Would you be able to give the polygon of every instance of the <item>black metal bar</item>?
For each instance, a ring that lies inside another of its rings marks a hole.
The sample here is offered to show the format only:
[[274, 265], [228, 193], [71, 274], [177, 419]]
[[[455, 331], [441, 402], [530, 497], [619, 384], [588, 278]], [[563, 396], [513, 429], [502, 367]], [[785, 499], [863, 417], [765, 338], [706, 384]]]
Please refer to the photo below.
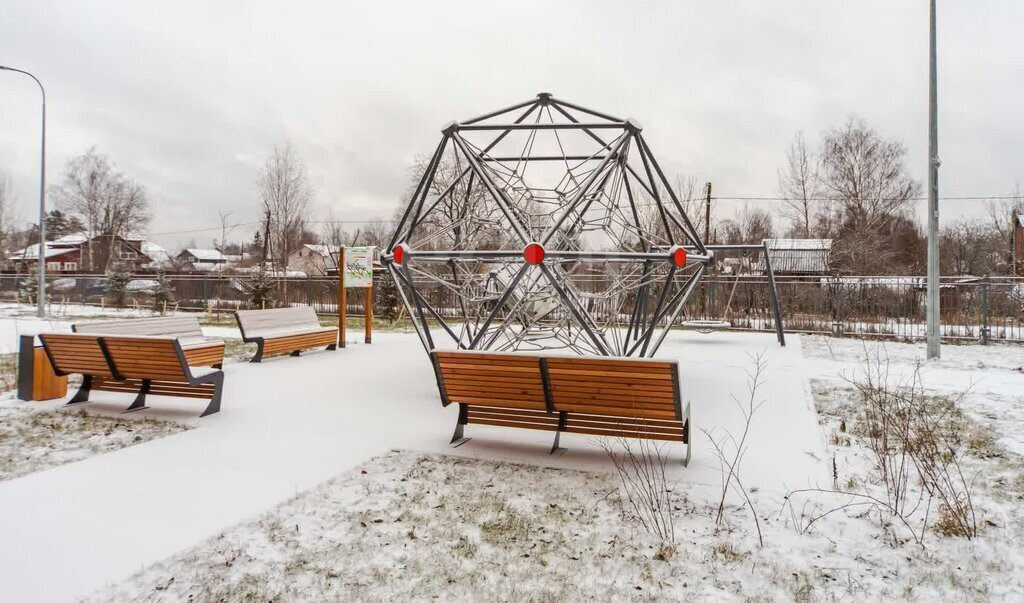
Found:
[[[423, 187], [428, 185], [425, 178], [422, 178], [414, 193], [410, 198], [410, 202], [403, 214], [387, 247], [387, 252], [391, 253], [393, 249], [398, 242], [406, 223], [415, 205], [415, 201], [418, 197]], [[445, 136], [438, 145], [432, 158], [431, 163], [436, 158], [442, 155], [447, 142], [447, 136]]]
[[89, 397], [92, 386], [93, 376], [91, 375], [83, 374], [83, 380], [81, 385], [75, 394], [67, 403], [67, 405], [71, 405], [89, 401]]
[[147, 395], [151, 388], [151, 379], [143, 379], [141, 387], [136, 397], [133, 401], [123, 412], [124, 413], [132, 412], [145, 409], [147, 407], [145, 403]]
[[405, 279], [405, 275], [398, 273], [410, 289], [417, 300], [418, 305], [422, 305], [439, 323], [446, 332], [454, 339], [459, 342], [459, 347], [463, 348], [460, 339], [448, 325], [441, 315], [435, 310], [419, 292], [411, 282]]
[[662, 290], [655, 308], [650, 325], [645, 334], [643, 344], [640, 350], [641, 357], [645, 354], [654, 331], [661, 317], [666, 302], [669, 297], [672, 283], [676, 270], [676, 266], [671, 264]]
[[586, 333], [601, 355], [610, 356], [611, 354], [606, 344], [603, 340], [594, 330], [592, 326], [577, 307], [575, 301], [571, 298], [551, 272], [549, 267], [543, 263], [539, 265], [547, 278], [548, 282], [558, 293], [567, 308], [577, 321], [582, 329]]
[[690, 231], [688, 234], [691, 238], [693, 243], [698, 247], [702, 254], [706, 252], [704, 244], [683, 209], [678, 199], [675, 195], [660, 166], [643, 137], [639, 133], [636, 135], [640, 147], [642, 156], [646, 155], [655, 169], [669, 195], [687, 226]]
[[575, 211], [576, 207], [589, 190], [599, 174], [601, 173], [609, 162], [611, 157], [621, 149], [629, 137], [624, 135], [619, 137], [613, 150], [588, 176], [580, 186], [580, 190], [568, 204], [562, 214], [548, 230], [541, 239], [541, 244], [546, 244], [554, 235], [559, 229], [570, 213]]
[[537, 97], [482, 115], [460, 122], [465, 125], [471, 125], [481, 121], [495, 117], [502, 114], [516, 110], [529, 105], [535, 108], [539, 102]]
[[464, 436], [464, 426], [468, 424], [468, 406], [463, 403], [459, 403], [459, 410], [457, 424], [450, 443], [451, 447], [458, 447], [470, 440]]
[[561, 99], [553, 97], [549, 99], [550, 104], [557, 107], [567, 107], [603, 119], [615, 122], [626, 123], [627, 120], [618, 118], [587, 108], [565, 101]]
[[540, 370], [547, 412], [552, 415], [555, 411], [553, 393], [548, 366], [547, 358], [539, 357], [538, 362]]
[[768, 277], [770, 298], [771, 303], [775, 320], [776, 332], [778, 341], [782, 347], [786, 346], [782, 320], [780, 304], [779, 303], [774, 272], [771, 265], [767, 241], [763, 246], [765, 270]]
[[529, 264], [524, 263], [510, 284], [506, 288], [489, 315], [481, 326], [471, 342], [469, 348], [474, 350], [486, 332], [490, 324], [503, 307], [505, 303], [519, 283], [529, 268]]
[[605, 155], [579, 155], [549, 156], [495, 157], [484, 155], [481, 160], [487, 162], [533, 161], [578, 161], [601, 160], [605, 158]]
[[455, 129], [459, 131], [479, 131], [514, 130], [556, 130], [605, 129], [623, 129], [627, 127], [627, 122], [591, 123], [578, 123], [542, 123], [520, 124], [456, 124]]
[[656, 353], [678, 316], [689, 297], [703, 275], [705, 270], [705, 266], [700, 265], [697, 270], [688, 280], [668, 305], [675, 307], [666, 327], [650, 350], [648, 356], [652, 356]]
[[[386, 261], [385, 265], [395, 285], [395, 287], [412, 321], [415, 322], [413, 315], [413, 307], [399, 281], [398, 272], [399, 268], [396, 268], [394, 262]], [[415, 329], [423, 347], [428, 354], [432, 351], [432, 347], [424, 337], [420, 329]]]
[[486, 173], [483, 166], [478, 163], [475, 157], [461, 137], [455, 134], [452, 138], [485, 186], [491, 194], [499, 208], [509, 221], [510, 225], [515, 231], [524, 245], [530, 242], [530, 238], [521, 225], [518, 216], [515, 215], [503, 193]]

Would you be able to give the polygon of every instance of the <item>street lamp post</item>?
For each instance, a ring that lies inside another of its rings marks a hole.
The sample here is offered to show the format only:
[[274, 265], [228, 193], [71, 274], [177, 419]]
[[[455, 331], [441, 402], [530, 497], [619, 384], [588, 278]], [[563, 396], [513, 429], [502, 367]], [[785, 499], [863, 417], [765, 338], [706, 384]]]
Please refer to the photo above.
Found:
[[929, 99], [928, 208], [927, 289], [926, 317], [927, 321], [927, 359], [936, 359], [940, 357], [940, 293], [939, 270], [939, 241], [938, 170], [940, 164], [938, 155], [936, 26], [936, 0], [930, 0], [929, 15], [930, 22], [929, 39]]
[[37, 314], [39, 318], [45, 318], [45, 284], [46, 228], [45, 221], [46, 215], [45, 202], [46, 180], [46, 97], [45, 90], [39, 79], [29, 72], [11, 67], [0, 65], [0, 70], [16, 72], [31, 77], [39, 87], [42, 97], [41, 142], [39, 220], [38, 281]]

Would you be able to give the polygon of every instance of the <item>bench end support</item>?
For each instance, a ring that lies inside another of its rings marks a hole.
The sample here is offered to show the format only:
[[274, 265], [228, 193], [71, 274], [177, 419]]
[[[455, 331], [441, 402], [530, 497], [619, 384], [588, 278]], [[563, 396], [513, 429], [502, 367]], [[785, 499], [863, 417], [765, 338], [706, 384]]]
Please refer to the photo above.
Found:
[[472, 438], [464, 437], [464, 428], [468, 421], [468, 408], [466, 404], [459, 403], [459, 413], [456, 427], [450, 442], [451, 447], [459, 447], [467, 442]]
[[84, 375], [82, 383], [75, 395], [67, 402], [67, 405], [72, 405], [89, 401], [89, 397], [92, 386], [92, 375]]
[[133, 412], [147, 408], [145, 403], [147, 395], [151, 388], [151, 380], [147, 379], [144, 379], [140, 390], [135, 399], [130, 406], [125, 409], [121, 414]]
[[220, 408], [224, 379], [224, 372], [213, 373], [209, 378], [209, 382], [213, 383], [214, 389], [210, 402], [205, 410], [200, 416], [200, 418], [220, 412]]
[[688, 467], [691, 459], [691, 451], [692, 447], [691, 436], [692, 432], [691, 427], [691, 405], [687, 403], [685, 413], [685, 419], [683, 427], [683, 433], [686, 446], [686, 456], [684, 462], [684, 467]]

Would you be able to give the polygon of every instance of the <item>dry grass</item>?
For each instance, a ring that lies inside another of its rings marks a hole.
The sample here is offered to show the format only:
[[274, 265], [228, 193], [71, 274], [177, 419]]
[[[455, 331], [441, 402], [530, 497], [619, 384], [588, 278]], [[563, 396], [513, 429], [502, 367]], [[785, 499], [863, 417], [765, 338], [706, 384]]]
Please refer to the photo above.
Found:
[[186, 430], [187, 426], [172, 422], [143, 418], [126, 418], [101, 416], [68, 409], [47, 410], [33, 409], [30, 403], [19, 403], [0, 407], [0, 481], [12, 479], [28, 474], [90, 457]]

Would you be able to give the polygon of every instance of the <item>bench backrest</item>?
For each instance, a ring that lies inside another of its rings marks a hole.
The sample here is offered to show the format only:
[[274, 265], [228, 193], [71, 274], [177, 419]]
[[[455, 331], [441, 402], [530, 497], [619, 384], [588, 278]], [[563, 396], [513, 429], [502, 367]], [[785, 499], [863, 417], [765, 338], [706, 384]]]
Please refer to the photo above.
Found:
[[534, 355], [455, 351], [434, 351], [432, 356], [446, 403], [463, 403], [472, 405], [539, 410], [548, 410], [539, 356]]
[[683, 420], [678, 383], [678, 363], [673, 361], [620, 358], [547, 357], [545, 360], [554, 410], [560, 412], [577, 413], [651, 419]]
[[89, 334], [60, 334], [55, 333], [39, 335], [45, 350], [58, 375], [79, 374], [107, 377], [113, 376], [104, 353], [100, 345], [98, 336]]
[[185, 365], [184, 356], [174, 337], [141, 337], [103, 336], [102, 343], [117, 375], [123, 378], [130, 378], [185, 382], [189, 381], [190, 376]]
[[179, 315], [177, 316], [103, 321], [79, 323], [72, 326], [73, 331], [77, 333], [91, 333], [107, 335], [150, 336], [202, 337], [202, 332], [197, 315]]
[[262, 333], [271, 331], [313, 329], [322, 328], [313, 307], [305, 306], [296, 307], [280, 308], [260, 310], [238, 310], [236, 314], [240, 329], [244, 337], [260, 337]]

